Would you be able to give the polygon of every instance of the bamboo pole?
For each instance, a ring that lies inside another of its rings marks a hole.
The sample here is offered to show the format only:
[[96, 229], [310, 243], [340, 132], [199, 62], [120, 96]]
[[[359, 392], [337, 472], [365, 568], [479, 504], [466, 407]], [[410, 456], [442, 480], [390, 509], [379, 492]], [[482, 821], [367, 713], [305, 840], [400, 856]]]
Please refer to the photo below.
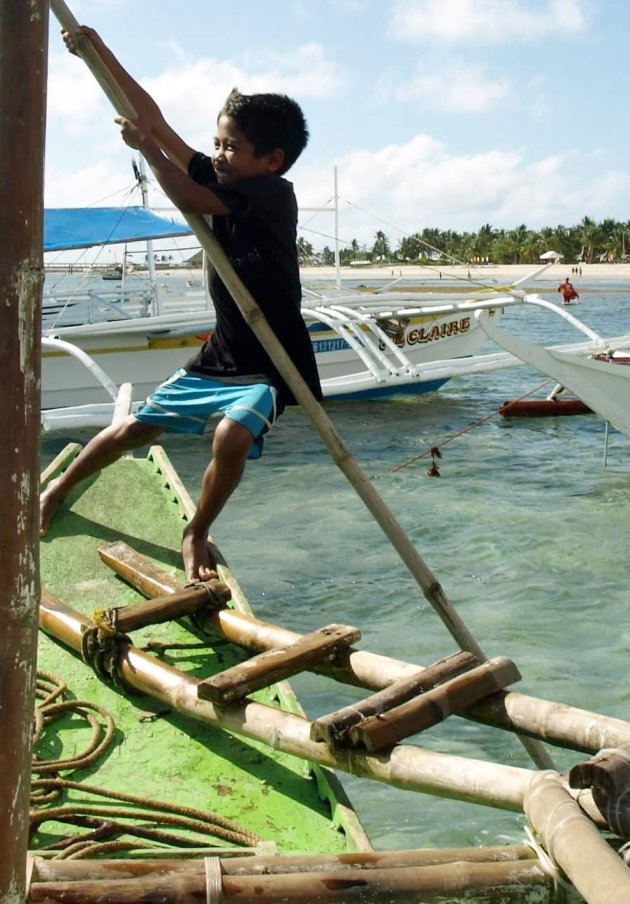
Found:
[[630, 722], [552, 701], [524, 695], [517, 692], [498, 692], [485, 700], [470, 707], [466, 714], [469, 719], [546, 740], [557, 746], [587, 753], [596, 753], [606, 747], [621, 747], [630, 749]]
[[529, 792], [525, 795], [524, 808], [535, 834], [540, 837], [542, 845], [553, 862], [558, 864], [588, 904], [626, 904], [630, 899], [630, 871], [618, 854], [610, 848], [590, 820], [582, 812], [567, 790], [558, 782], [559, 776], [541, 773], [534, 776]]
[[[595, 754], [604, 748], [622, 747], [630, 750], [630, 722], [559, 703], [514, 692], [499, 691], [479, 703], [473, 704], [461, 715], [480, 723], [545, 740], [559, 747]], [[341, 682], [375, 691], [381, 691], [400, 681], [421, 682], [428, 670], [421, 666], [366, 651], [349, 649], [341, 652], [332, 662], [313, 666], [312, 671], [327, 675]], [[207, 616], [203, 623], [204, 629], [254, 652], [270, 650], [293, 643], [302, 636], [298, 633], [260, 620], [251, 615], [226, 608]], [[161, 570], [120, 541], [99, 550], [101, 557], [116, 573], [146, 596], [153, 596], [181, 590], [181, 586], [172, 574]], [[221, 578], [230, 588], [233, 600], [241, 597], [241, 591], [227, 567], [218, 562]], [[168, 468], [159, 449], [152, 449], [157, 466], [167, 473]], [[170, 472], [166, 475], [169, 483], [176, 479]]]
[[3, 389], [0, 398], [0, 418], [2, 425], [0, 496], [3, 505], [0, 523], [0, 722], [3, 731], [0, 752], [0, 902], [22, 901], [25, 892], [30, 782], [30, 765], [37, 650], [37, 608], [39, 596], [38, 531], [40, 388], [40, 320], [42, 283], [43, 183], [48, 7], [44, 0], [33, 0], [29, 3], [0, 0], [0, 172], [3, 178], [3, 199], [0, 209], [0, 234], [2, 241], [0, 260], [0, 359]]
[[504, 904], [508, 901], [534, 901], [538, 904], [552, 904], [555, 896], [551, 879], [536, 862], [459, 862], [398, 869], [347, 869], [334, 872], [318, 872], [248, 875], [230, 875], [218, 873], [212, 887], [215, 894], [210, 895], [202, 860], [195, 873], [184, 872], [162, 875], [159, 880], [143, 877], [132, 879], [111, 879], [106, 882], [90, 880], [65, 883], [33, 883], [28, 901], [32, 904], [59, 902], [66, 904], [127, 904], [135, 900], [165, 904], [187, 904], [195, 900], [222, 901], [238, 900], [242, 904], [278, 904], [331, 902], [335, 904], [391, 904], [439, 903], [464, 895], [470, 904]]
[[[530, 845], [506, 845], [498, 846], [387, 851], [349, 852], [340, 855], [312, 854], [231, 856], [229, 851], [220, 851], [222, 873], [229, 875], [286, 874], [298, 872], [324, 872], [351, 869], [398, 869], [463, 861], [468, 862], [495, 862], [512, 863], [520, 861], [537, 861], [537, 856]], [[158, 876], [173, 872], [194, 873], [199, 870], [203, 861], [199, 859], [155, 859], [133, 860], [127, 859], [97, 860], [51, 860], [35, 856], [33, 879], [38, 882], [66, 882], [131, 878], [152, 874]]]
[[[305, 412], [336, 464], [347, 478], [391, 543], [427, 599], [461, 648], [483, 659], [487, 658], [450, 602], [440, 584], [388, 507], [361, 469], [272, 330], [251, 294], [235, 273], [227, 256], [215, 237], [205, 219], [200, 215], [184, 214], [186, 220], [243, 316]], [[133, 109], [89, 41], [80, 40], [77, 50], [99, 82], [117, 112], [124, 117], [135, 118]], [[50, 0], [51, 8], [63, 27], [70, 31], [76, 30], [78, 23], [63, 0]], [[541, 768], [551, 768], [553, 764], [549, 755], [539, 743], [527, 738], [521, 740], [535, 763]]]

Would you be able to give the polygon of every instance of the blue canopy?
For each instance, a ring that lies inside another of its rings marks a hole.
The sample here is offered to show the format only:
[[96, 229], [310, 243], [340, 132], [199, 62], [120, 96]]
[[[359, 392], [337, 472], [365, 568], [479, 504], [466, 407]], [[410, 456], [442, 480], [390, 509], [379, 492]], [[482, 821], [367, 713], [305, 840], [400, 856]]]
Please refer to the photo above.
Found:
[[68, 250], [95, 246], [191, 235], [193, 231], [186, 224], [158, 215], [143, 207], [111, 208], [95, 208], [53, 208], [44, 210], [44, 251]]

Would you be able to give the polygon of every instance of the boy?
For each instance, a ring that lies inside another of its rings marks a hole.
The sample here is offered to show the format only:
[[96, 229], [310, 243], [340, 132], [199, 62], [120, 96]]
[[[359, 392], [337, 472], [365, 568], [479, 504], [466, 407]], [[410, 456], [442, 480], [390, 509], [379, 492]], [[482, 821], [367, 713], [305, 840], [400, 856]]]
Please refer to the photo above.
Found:
[[[126, 72], [93, 29], [82, 27], [75, 32], [90, 39], [136, 112], [136, 120], [117, 118], [124, 142], [143, 153], [161, 187], [176, 206], [186, 214], [211, 215], [214, 234], [316, 398], [322, 398], [313, 349], [300, 310], [301, 291], [296, 248], [297, 206], [291, 183], [282, 178], [307, 144], [308, 130], [300, 107], [285, 95], [263, 94], [246, 96], [233, 89], [219, 114], [212, 158], [193, 150], [168, 126], [155, 102]], [[209, 528], [240, 481], [247, 458], [260, 457], [263, 437], [287, 404], [297, 403], [238, 309], [221, 280], [211, 269], [208, 277], [216, 312], [216, 329], [197, 355], [156, 389], [136, 415], [129, 416], [122, 424], [108, 427], [92, 439], [65, 472], [41, 494], [40, 533], [44, 535], [56, 509], [76, 484], [97, 472], [130, 450], [152, 443], [163, 430], [201, 435], [206, 432], [210, 417], [223, 415], [214, 432], [211, 460], [204, 473], [195, 515], [183, 532], [182, 553], [187, 582], [204, 581], [213, 576], [206, 540]], [[69, 51], [77, 52], [73, 35], [62, 32]]]

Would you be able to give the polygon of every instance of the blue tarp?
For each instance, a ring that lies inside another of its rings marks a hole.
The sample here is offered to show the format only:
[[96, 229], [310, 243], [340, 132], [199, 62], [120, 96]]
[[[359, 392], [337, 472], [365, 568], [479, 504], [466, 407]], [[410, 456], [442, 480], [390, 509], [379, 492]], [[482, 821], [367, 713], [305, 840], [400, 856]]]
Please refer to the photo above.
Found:
[[44, 251], [66, 250], [91, 247], [106, 244], [114, 244], [179, 236], [191, 235], [192, 231], [186, 224], [160, 216], [143, 207], [111, 208], [53, 208], [44, 210]]

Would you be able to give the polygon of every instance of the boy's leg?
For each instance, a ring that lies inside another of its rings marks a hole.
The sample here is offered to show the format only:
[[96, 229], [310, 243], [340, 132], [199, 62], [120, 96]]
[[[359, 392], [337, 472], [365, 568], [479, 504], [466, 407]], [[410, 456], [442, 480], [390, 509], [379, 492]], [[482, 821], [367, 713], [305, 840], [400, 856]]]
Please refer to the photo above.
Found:
[[40, 498], [40, 535], [44, 536], [55, 512], [71, 490], [80, 482], [98, 472], [121, 457], [124, 453], [147, 444], [155, 439], [162, 432], [160, 428], [139, 421], [131, 415], [121, 423], [109, 426], [93, 437], [60, 477], [50, 482]]
[[252, 433], [236, 421], [225, 416], [218, 424], [214, 434], [212, 446], [212, 459], [205, 471], [202, 479], [200, 495], [195, 514], [185, 530], [182, 545], [182, 554], [187, 582], [208, 580], [216, 574], [212, 569], [207, 544], [207, 537], [210, 527], [241, 480], [248, 454], [253, 441]]

